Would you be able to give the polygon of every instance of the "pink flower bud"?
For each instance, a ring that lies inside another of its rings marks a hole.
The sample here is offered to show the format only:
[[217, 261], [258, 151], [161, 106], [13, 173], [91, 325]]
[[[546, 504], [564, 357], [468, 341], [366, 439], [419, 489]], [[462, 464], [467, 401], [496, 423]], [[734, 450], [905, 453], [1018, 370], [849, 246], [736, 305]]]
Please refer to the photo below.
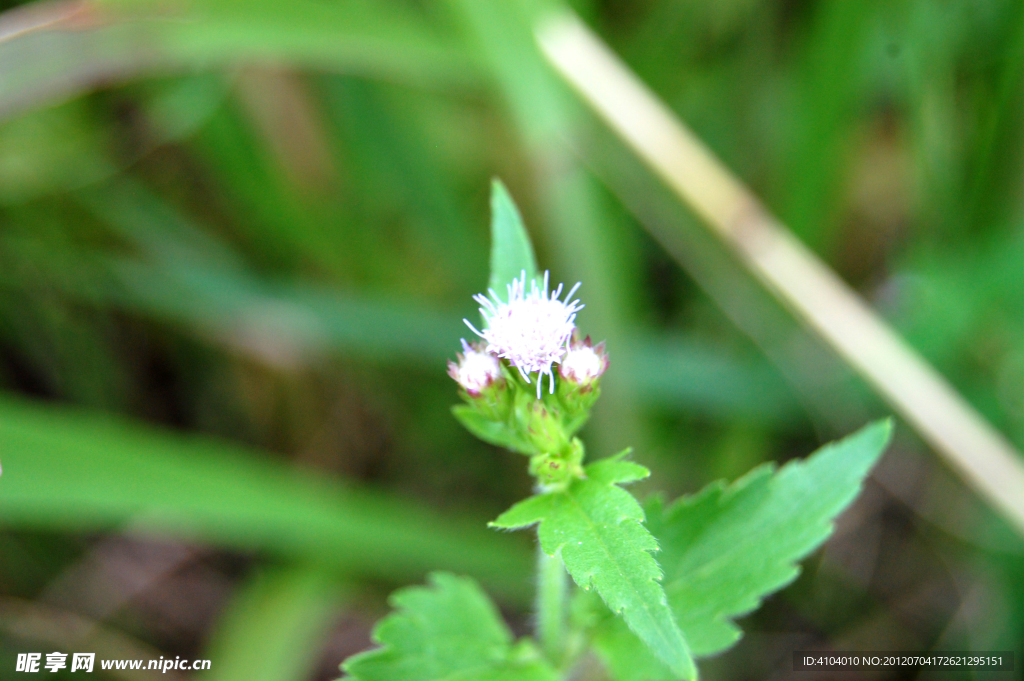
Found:
[[581, 342], [574, 340], [561, 362], [559, 369], [561, 375], [564, 379], [580, 385], [591, 385], [607, 370], [609, 362], [603, 341], [594, 348], [589, 337]]
[[500, 364], [495, 356], [483, 350], [481, 344], [475, 344], [471, 347], [463, 338], [462, 342], [464, 353], [458, 353], [458, 363], [449, 361], [448, 366], [448, 373], [470, 396], [477, 397], [487, 388], [502, 378]]

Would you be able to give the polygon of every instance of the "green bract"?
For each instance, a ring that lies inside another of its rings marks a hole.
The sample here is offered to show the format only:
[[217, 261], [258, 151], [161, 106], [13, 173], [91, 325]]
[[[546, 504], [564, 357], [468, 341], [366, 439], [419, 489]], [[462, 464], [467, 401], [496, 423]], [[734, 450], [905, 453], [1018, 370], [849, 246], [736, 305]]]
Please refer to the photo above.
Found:
[[517, 373], [504, 368], [505, 381], [476, 396], [463, 393], [467, 403], [453, 407], [454, 416], [471, 432], [484, 441], [531, 457], [530, 472], [545, 486], [564, 484], [582, 475], [583, 443], [573, 435], [586, 423], [590, 406], [599, 394], [599, 388], [595, 385], [582, 394], [579, 388], [566, 387], [567, 381], [559, 381], [555, 395], [544, 393], [539, 401], [536, 397], [534, 388], [524, 383]]

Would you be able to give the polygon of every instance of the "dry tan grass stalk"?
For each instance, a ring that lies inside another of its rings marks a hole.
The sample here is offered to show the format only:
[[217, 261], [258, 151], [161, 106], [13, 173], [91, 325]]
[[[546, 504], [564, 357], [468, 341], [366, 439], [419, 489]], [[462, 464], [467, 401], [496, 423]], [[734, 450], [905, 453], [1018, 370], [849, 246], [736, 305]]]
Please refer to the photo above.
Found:
[[944, 378], [900, 338], [847, 284], [764, 209], [760, 202], [592, 32], [574, 16], [562, 14], [542, 22], [536, 32], [541, 49], [553, 66], [676, 194], [710, 225], [716, 234], [739, 254], [754, 275], [771, 291], [834, 348], [863, 377], [960, 473], [965, 480], [1024, 533], [1024, 462], [1014, 447], [960, 396]]

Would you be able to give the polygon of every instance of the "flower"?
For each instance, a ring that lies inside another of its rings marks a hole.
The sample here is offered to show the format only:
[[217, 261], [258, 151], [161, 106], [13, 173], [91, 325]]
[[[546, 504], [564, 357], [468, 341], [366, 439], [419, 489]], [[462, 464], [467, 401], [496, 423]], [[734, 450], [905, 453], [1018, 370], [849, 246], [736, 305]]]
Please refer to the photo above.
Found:
[[468, 345], [462, 338], [463, 353], [458, 354], [458, 363], [449, 361], [448, 366], [448, 374], [468, 393], [472, 396], [477, 397], [488, 387], [501, 378], [501, 369], [497, 357], [481, 349], [481, 344]]
[[594, 348], [589, 336], [582, 342], [575, 339], [571, 342], [568, 352], [562, 360], [559, 371], [562, 377], [574, 383], [582, 385], [589, 385], [596, 381], [608, 368], [608, 358], [603, 341]]
[[468, 320], [464, 320], [471, 330], [487, 342], [486, 351], [508, 360], [512, 366], [517, 368], [527, 383], [531, 383], [530, 374], [537, 371], [537, 395], [540, 400], [542, 375], [547, 374], [550, 380], [550, 392], [554, 393], [554, 374], [551, 366], [561, 361], [568, 350], [569, 341], [575, 329], [575, 315], [583, 307], [578, 300], [569, 300], [581, 284], [576, 284], [566, 295], [564, 301], [559, 299], [562, 289], [561, 283], [550, 295], [548, 289], [548, 272], [545, 271], [542, 290], [535, 281], [530, 281], [530, 291], [526, 291], [526, 272], [507, 286], [508, 302], [503, 302], [491, 288], [489, 298], [480, 293], [473, 298], [481, 305], [480, 311], [486, 322], [486, 327], [481, 333]]

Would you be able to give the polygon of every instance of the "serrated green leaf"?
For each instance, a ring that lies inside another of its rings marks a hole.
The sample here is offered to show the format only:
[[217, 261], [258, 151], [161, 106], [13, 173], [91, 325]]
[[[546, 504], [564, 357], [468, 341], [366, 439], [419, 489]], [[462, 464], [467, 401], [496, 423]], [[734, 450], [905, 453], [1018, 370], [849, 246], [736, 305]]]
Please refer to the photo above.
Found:
[[513, 530], [540, 522], [538, 533], [542, 549], [550, 555], [560, 555], [574, 581], [585, 590], [594, 587], [614, 613], [621, 613], [625, 622], [676, 675], [695, 679], [696, 670], [686, 642], [674, 619], [660, 582], [661, 572], [651, 553], [659, 548], [657, 542], [643, 525], [644, 513], [638, 502], [618, 485], [647, 477], [649, 473], [643, 466], [623, 460], [620, 455], [586, 466], [586, 479], [576, 480], [565, 489], [537, 495], [517, 504], [490, 525]]
[[[723, 651], [738, 641], [743, 633], [731, 620], [757, 609], [764, 597], [792, 582], [800, 572], [797, 562], [822, 544], [831, 533], [833, 520], [854, 500], [868, 472], [884, 450], [892, 434], [892, 421], [879, 421], [838, 442], [823, 447], [806, 460], [790, 462], [776, 473], [771, 465], [758, 467], [731, 485], [715, 482], [694, 496], [684, 497], [665, 507], [657, 498], [647, 504], [648, 526], [661, 545], [660, 563], [665, 571], [665, 588], [670, 604], [695, 656], [702, 657]], [[665, 681], [676, 678], [671, 671], [652, 657], [629, 630], [609, 615], [597, 628], [595, 646], [618, 681]]]
[[513, 200], [508, 191], [500, 180], [494, 179], [492, 185], [491, 203], [492, 217], [491, 229], [492, 235], [489, 288], [504, 297], [508, 284], [525, 272], [527, 281], [537, 278], [537, 266], [532, 245], [521, 216]]
[[513, 637], [492, 602], [473, 580], [445, 573], [430, 574], [428, 587], [409, 587], [396, 592], [390, 600], [397, 611], [382, 620], [374, 630], [373, 639], [383, 647], [352, 656], [342, 666], [343, 671], [356, 681], [557, 681], [557, 675], [528, 641], [513, 646]]
[[579, 623], [594, 634], [592, 641], [595, 650], [606, 666], [611, 677], [616, 681], [669, 681], [677, 678], [660, 659], [654, 656], [641, 640], [631, 632], [621, 618], [615, 617], [601, 601], [592, 593], [578, 592], [574, 598], [573, 609], [578, 618], [583, 618]]

